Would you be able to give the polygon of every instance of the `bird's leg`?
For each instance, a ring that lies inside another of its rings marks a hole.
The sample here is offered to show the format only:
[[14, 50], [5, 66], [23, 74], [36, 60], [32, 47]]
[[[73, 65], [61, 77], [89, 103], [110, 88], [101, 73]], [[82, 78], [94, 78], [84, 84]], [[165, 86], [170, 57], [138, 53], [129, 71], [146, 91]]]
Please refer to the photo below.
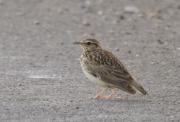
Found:
[[106, 96], [101, 96], [101, 94], [105, 92], [107, 89], [105, 89], [101, 91], [99, 95], [98, 93], [95, 97], [97, 99], [110, 99], [114, 96], [116, 95], [116, 89], [112, 89], [111, 92], [111, 94]]
[[101, 96], [107, 89], [108, 88], [104, 88], [99, 92], [98, 92], [94, 98], [97, 99], [99, 99], [103, 96]]
[[107, 96], [103, 96], [100, 98], [104, 99], [108, 99], [106, 100], [110, 99], [116, 95], [117, 91], [116, 89], [111, 89], [111, 94]]

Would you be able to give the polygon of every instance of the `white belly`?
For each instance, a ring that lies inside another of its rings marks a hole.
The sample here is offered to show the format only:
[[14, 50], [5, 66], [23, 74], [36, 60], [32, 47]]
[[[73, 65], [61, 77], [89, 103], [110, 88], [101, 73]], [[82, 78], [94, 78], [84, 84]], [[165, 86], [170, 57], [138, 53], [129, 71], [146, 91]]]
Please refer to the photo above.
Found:
[[[107, 86], [107, 84], [99, 78], [94, 76], [88, 72], [87, 71], [84, 66], [81, 66], [84, 73], [89, 80], [93, 82], [102, 86]], [[81, 65], [83, 65], [82, 63]]]

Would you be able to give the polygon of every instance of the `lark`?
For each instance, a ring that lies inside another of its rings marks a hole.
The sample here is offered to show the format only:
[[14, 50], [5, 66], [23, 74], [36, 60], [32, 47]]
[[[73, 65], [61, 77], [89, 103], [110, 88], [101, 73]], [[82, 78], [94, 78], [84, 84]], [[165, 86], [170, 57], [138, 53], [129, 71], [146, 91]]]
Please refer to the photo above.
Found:
[[[120, 61], [117, 57], [116, 57], [110, 52], [106, 50], [101, 47], [100, 42], [95, 39], [85, 39], [85, 40], [77, 42], [74, 42], [74, 44], [77, 44], [81, 46], [83, 50], [83, 52], [80, 59], [80, 63], [83, 71], [87, 78], [92, 81], [104, 87], [104, 89], [103, 89], [99, 92], [97, 94], [94, 98], [99, 99], [111, 99], [117, 93], [117, 89], [119, 89], [131, 94], [135, 94], [137, 90], [143, 94], [143, 95], [147, 95], [147, 91], [138, 83], [136, 82], [128, 71], [125, 67]], [[106, 90], [109, 90], [107, 89], [111, 89], [111, 94], [109, 95], [103, 95]]]

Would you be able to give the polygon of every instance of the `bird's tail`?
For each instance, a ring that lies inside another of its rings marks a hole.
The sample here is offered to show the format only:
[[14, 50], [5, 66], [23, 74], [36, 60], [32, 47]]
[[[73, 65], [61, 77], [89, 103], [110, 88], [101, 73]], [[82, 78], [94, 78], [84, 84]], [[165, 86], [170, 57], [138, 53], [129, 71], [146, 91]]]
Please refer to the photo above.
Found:
[[134, 87], [144, 95], [147, 95], [148, 94], [146, 90], [139, 84], [137, 82], [133, 81], [131, 85]]

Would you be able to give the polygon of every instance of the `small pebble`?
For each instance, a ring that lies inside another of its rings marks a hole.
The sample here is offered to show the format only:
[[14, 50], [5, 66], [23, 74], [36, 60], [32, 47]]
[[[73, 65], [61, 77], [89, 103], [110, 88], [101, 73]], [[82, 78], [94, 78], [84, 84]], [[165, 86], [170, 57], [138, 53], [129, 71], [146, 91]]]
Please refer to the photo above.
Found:
[[115, 24], [116, 24], [120, 22], [117, 18], [117, 20], [113, 20], [112, 23]]
[[122, 15], [120, 15], [120, 17], [119, 15], [117, 19], [112, 22], [115, 24], [120, 23], [122, 19], [123, 20], [124, 20], [124, 16]]
[[60, 7], [57, 11], [58, 14], [63, 14], [63, 11]]
[[76, 108], [77, 109], [79, 109], [78, 105]]
[[69, 12], [69, 8], [65, 8], [64, 10], [65, 12]]
[[180, 50], [180, 47], [178, 47], [177, 50]]
[[37, 21], [34, 21], [35, 26], [36, 25], [40, 25], [40, 22], [36, 20]]
[[18, 83], [18, 86], [22, 86], [21, 82], [19, 85]]
[[61, 52], [59, 52], [58, 55], [62, 56], [64, 54]]
[[64, 42], [61, 42], [60, 45], [64, 45]]
[[119, 52], [119, 48], [114, 49], [118, 52]]
[[124, 12], [129, 13], [139, 13], [139, 10], [136, 6], [130, 5], [128, 6], [127, 6], [124, 8]]
[[155, 64], [154, 60], [153, 62], [152, 60], [151, 64]]
[[127, 52], [130, 54], [133, 52], [130, 50]]
[[177, 8], [180, 10], [180, 6], [179, 4]]
[[159, 44], [163, 44], [165, 43], [161, 40], [159, 39], [157, 40]]
[[131, 35], [131, 32], [125, 32], [126, 35]]
[[84, 20], [83, 23], [83, 25], [89, 27], [91, 25], [88, 21]]
[[82, 8], [80, 9], [86, 9], [86, 7], [83, 3], [80, 7]]
[[120, 15], [119, 18], [120, 20], [124, 20], [125, 19], [124, 15]]
[[91, 1], [90, 0], [86, 0], [85, 3], [88, 7], [89, 6], [91, 5]]
[[0, 1], [0, 5], [3, 5], [5, 3], [1, 0]]
[[98, 15], [103, 15], [103, 11], [98, 11]]
[[44, 58], [48, 58], [50, 56], [47, 55], [45, 56], [44, 57]]
[[137, 57], [139, 57], [139, 54], [134, 55]]

